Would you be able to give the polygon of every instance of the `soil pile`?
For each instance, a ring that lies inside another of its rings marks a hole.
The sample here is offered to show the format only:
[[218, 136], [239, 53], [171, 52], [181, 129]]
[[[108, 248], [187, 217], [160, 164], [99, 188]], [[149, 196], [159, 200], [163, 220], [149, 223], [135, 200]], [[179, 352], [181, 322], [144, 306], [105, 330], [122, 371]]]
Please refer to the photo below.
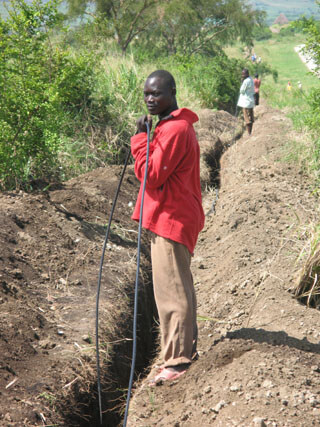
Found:
[[[261, 106], [256, 109], [258, 116], [251, 138], [246, 135], [226, 151], [221, 160], [221, 186], [215, 214], [207, 216], [206, 226], [200, 237], [193, 262], [193, 269], [198, 301], [198, 311], [200, 331], [199, 347], [200, 357], [178, 381], [149, 389], [147, 379], [137, 388], [131, 410], [130, 426], [242, 426], [308, 426], [320, 424], [320, 312], [299, 304], [288, 290], [294, 286], [299, 268], [297, 258], [305, 241], [305, 225], [315, 218], [318, 203], [311, 195], [311, 188], [307, 177], [294, 166], [283, 161], [285, 143], [294, 137], [289, 121], [278, 111]], [[205, 196], [204, 204], [208, 212], [215, 194]]]
[[[106, 224], [121, 171], [120, 167], [111, 167], [107, 169], [100, 169], [45, 192], [30, 194], [19, 192], [0, 194], [1, 255], [0, 260], [0, 394], [0, 425], [11, 426], [48, 425], [79, 426], [97, 425], [97, 414], [95, 354], [95, 305], [99, 265], [106, 228]], [[131, 353], [132, 298], [136, 272], [135, 267], [137, 226], [130, 218], [138, 187], [132, 168], [129, 167], [121, 189], [105, 257], [100, 304], [100, 332], [102, 383], [104, 410], [111, 410], [124, 400], [121, 388], [127, 388], [129, 374]], [[137, 360], [137, 369], [141, 370], [148, 362], [152, 345], [153, 306], [140, 301], [143, 322], [139, 322], [139, 346], [146, 350]], [[148, 255], [147, 247], [142, 243], [141, 263], [143, 274], [140, 281], [142, 300], [151, 292]], [[108, 415], [108, 423], [116, 425], [120, 416]]]
[[[179, 381], [149, 389], [147, 378], [136, 385], [128, 425], [133, 426], [290, 426], [307, 426], [320, 424], [320, 313], [298, 303], [288, 291], [294, 285], [300, 266], [296, 259], [306, 240], [305, 226], [317, 215], [317, 201], [312, 197], [309, 179], [295, 167], [281, 160], [285, 143], [294, 137], [289, 121], [278, 111], [260, 105], [256, 110], [259, 116], [251, 138], [245, 135], [236, 142], [241, 132], [238, 122], [226, 113], [201, 112], [197, 130], [202, 150], [202, 178], [206, 226], [200, 236], [193, 262], [193, 269], [198, 301], [200, 358]], [[38, 194], [17, 192], [0, 195], [1, 252], [0, 259], [0, 426], [58, 425], [63, 426], [98, 426], [94, 342], [95, 302], [98, 270], [106, 225], [121, 168], [112, 167], [98, 170]], [[131, 355], [132, 296], [135, 274], [137, 225], [129, 219], [139, 186], [130, 166], [121, 189], [104, 266], [100, 311], [103, 403], [106, 413], [105, 426], [117, 426], [120, 420], [115, 411], [123, 402], [128, 381]], [[141, 371], [154, 353], [154, 308], [152, 300], [148, 246], [145, 240], [142, 250], [142, 262], [137, 370]], [[217, 201], [213, 184], [221, 187]]]

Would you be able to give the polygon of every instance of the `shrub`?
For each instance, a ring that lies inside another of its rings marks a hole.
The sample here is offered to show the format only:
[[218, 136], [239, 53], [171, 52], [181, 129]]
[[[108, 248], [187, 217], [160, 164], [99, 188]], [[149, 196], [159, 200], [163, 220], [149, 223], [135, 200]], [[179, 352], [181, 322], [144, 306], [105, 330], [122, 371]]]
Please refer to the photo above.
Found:
[[58, 154], [63, 134], [68, 137], [72, 132], [71, 124], [75, 116], [81, 116], [90, 104], [90, 89], [94, 76], [92, 65], [93, 57], [85, 56], [73, 57], [71, 53], [53, 45], [50, 38], [51, 31], [61, 23], [61, 16], [57, 8], [57, 1], [53, 0], [44, 4], [39, 0], [28, 3], [23, 0], [12, 0], [9, 15], [6, 21], [0, 19], [1, 44], [0, 67], [0, 187], [5, 188], [21, 187], [33, 179], [45, 179], [59, 174], [59, 158]]
[[267, 26], [255, 26], [253, 32], [253, 36], [256, 41], [258, 41], [267, 40], [272, 38], [272, 33], [269, 27]]
[[272, 69], [266, 64], [259, 64], [255, 66], [244, 61], [230, 58], [221, 53], [213, 57], [207, 57], [200, 55], [188, 57], [176, 55], [170, 59], [170, 67], [181, 75], [183, 75], [187, 85], [191, 88], [195, 95], [199, 100], [202, 107], [206, 108], [219, 109], [234, 113], [239, 94], [239, 90], [241, 83], [241, 72], [244, 67], [249, 68], [251, 76], [258, 70], [260, 75], [275, 73], [276, 76], [276, 71]]

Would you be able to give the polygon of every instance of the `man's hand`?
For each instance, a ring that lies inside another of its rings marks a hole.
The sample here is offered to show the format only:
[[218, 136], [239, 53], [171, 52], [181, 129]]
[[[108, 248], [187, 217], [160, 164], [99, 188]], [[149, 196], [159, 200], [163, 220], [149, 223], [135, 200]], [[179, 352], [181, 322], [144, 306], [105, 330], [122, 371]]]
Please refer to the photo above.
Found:
[[149, 129], [151, 129], [152, 125], [152, 119], [150, 115], [143, 115], [138, 119], [136, 123], [137, 125], [137, 133], [147, 132], [147, 128], [146, 124], [148, 121], [149, 125]]

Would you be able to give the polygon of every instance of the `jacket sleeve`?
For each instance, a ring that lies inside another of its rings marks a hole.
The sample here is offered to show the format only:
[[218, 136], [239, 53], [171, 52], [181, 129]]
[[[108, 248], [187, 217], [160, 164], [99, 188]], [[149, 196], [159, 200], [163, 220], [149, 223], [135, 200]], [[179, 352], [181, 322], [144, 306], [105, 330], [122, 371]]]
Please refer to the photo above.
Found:
[[247, 89], [248, 84], [247, 83], [247, 79], [245, 79], [242, 83], [240, 89], [240, 94], [245, 94]]
[[[150, 149], [148, 167], [147, 186], [150, 188], [157, 188], [164, 184], [167, 179], [175, 170], [185, 153], [188, 137], [188, 131], [187, 126], [176, 125], [172, 122], [161, 128], [156, 136], [150, 145]], [[141, 183], [144, 178], [147, 149], [147, 133], [134, 135], [131, 139], [131, 148], [132, 154], [135, 159], [135, 174]]]

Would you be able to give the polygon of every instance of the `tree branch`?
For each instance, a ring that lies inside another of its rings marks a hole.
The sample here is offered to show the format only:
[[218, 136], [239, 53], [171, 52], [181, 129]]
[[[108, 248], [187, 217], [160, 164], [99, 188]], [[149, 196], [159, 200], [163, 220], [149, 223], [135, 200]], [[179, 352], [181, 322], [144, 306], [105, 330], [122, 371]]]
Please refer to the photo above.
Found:
[[195, 48], [191, 50], [190, 54], [192, 54], [198, 52], [203, 46], [205, 44], [209, 42], [219, 34], [227, 30], [230, 26], [231, 25], [227, 25], [227, 26], [211, 35], [210, 37], [204, 40]]
[[148, 0], [144, 0], [144, 2], [140, 9], [136, 14], [134, 18], [131, 23], [127, 37], [123, 47], [123, 51], [125, 51], [130, 43], [134, 37], [144, 31], [148, 25], [153, 21], [151, 20], [147, 21], [145, 24], [139, 27], [135, 30], [134, 30], [136, 23], [138, 20], [143, 14], [147, 9], [156, 4], [156, 0], [155, 0], [148, 2]]

